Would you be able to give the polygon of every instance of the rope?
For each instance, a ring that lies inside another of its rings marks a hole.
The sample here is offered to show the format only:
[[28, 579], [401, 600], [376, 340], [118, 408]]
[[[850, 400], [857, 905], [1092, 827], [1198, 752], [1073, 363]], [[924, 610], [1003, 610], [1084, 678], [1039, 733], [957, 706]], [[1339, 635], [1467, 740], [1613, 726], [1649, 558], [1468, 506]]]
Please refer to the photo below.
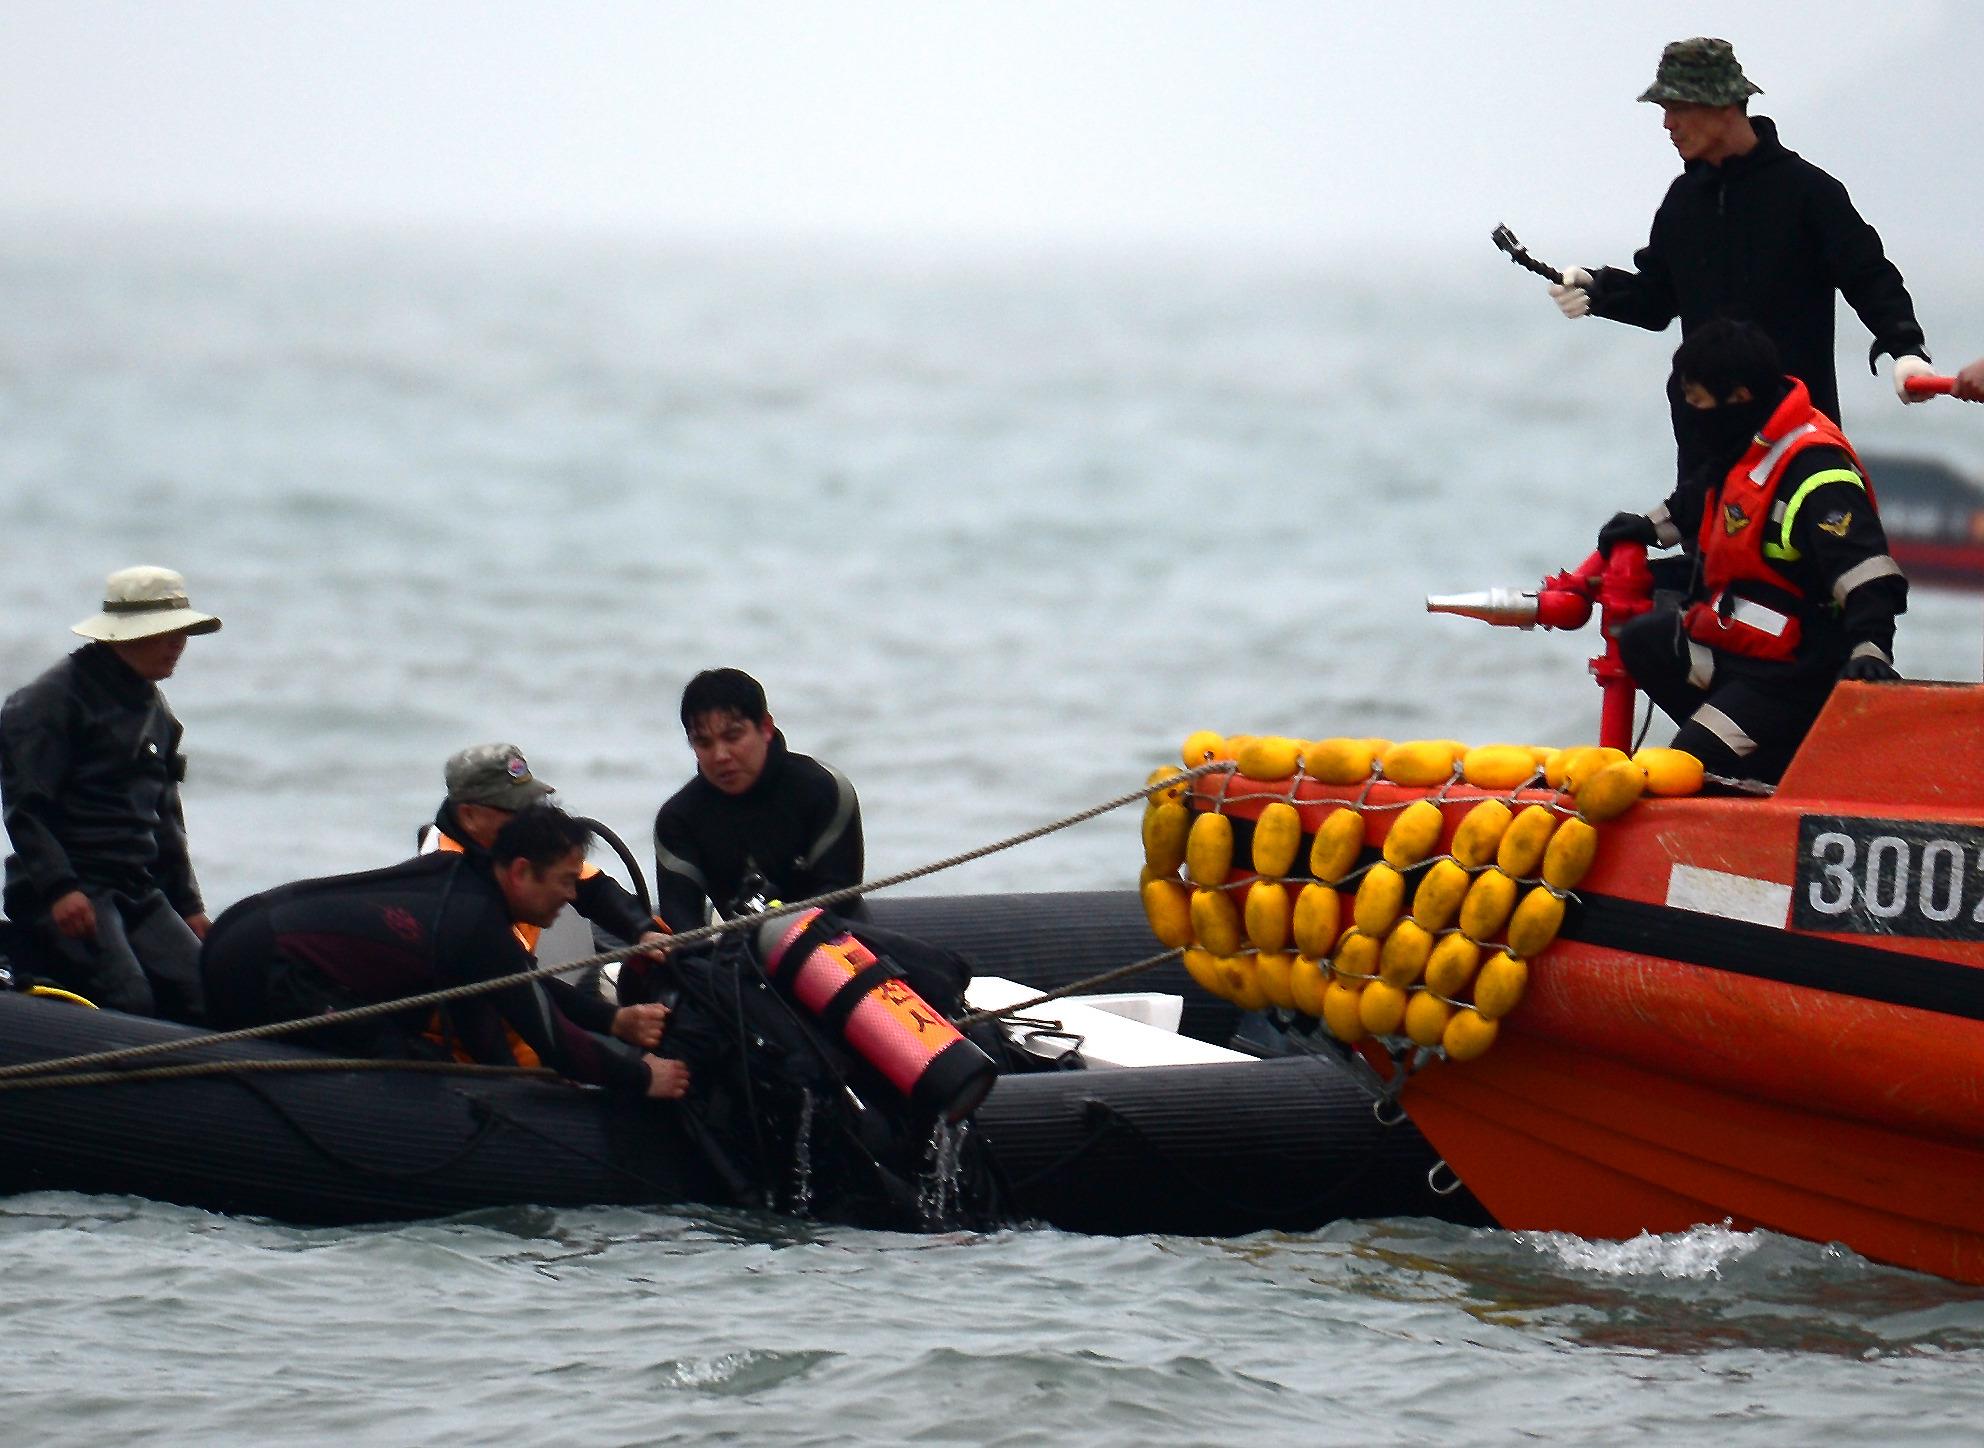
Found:
[[617, 948], [580, 960], [297, 1019], [100, 1052], [0, 1066], [0, 1081], [87, 1068], [207, 1046], [274, 1037], [445, 1004], [579, 970], [591, 969], [653, 951], [695, 945], [803, 911], [827, 907], [962, 865], [1071, 827], [1209, 772], [1233, 773], [1233, 761], [1210, 761], [1052, 822], [933, 863], [744, 916], [668, 935], [657, 941]]
[[1096, 987], [1129, 977], [1181, 957], [1184, 949], [1173, 948], [1130, 964], [1067, 985], [999, 1010], [973, 1012], [956, 1018], [953, 1023], [959, 1029], [1013, 1015], [1036, 1006], [1074, 995], [1085, 993]]
[[560, 1081], [557, 1072], [542, 1068], [507, 1067], [450, 1061], [389, 1058], [341, 1058], [265, 1059], [184, 1063], [130, 1070], [52, 1073], [0, 1081], [0, 1091], [183, 1079], [254, 1073], [301, 1073], [343, 1071], [386, 1070], [433, 1074]]

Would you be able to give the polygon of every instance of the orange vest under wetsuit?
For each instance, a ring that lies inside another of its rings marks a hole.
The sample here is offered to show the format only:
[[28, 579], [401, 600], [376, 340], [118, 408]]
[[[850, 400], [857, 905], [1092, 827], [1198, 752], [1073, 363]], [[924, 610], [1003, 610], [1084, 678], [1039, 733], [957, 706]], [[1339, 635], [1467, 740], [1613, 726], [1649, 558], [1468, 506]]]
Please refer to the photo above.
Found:
[[[664, 928], [658, 918], [642, 918], [632, 900], [610, 902], [615, 908], [601, 909], [607, 902], [597, 898], [616, 882], [589, 862], [582, 863], [579, 892], [580, 913], [591, 917], [593, 911], [615, 917], [603, 923], [620, 934], [635, 926], [634, 936], [649, 928]], [[422, 831], [421, 853], [469, 853], [466, 845], [438, 822]], [[422, 1035], [462, 1060], [470, 1060], [461, 1043], [451, 1037], [442, 1014], [436, 1011]], [[511, 930], [524, 949], [534, 955], [544, 927], [513, 920]], [[521, 1065], [532, 1066], [539, 1064], [528, 1043], [506, 1026], [511, 1048]]]

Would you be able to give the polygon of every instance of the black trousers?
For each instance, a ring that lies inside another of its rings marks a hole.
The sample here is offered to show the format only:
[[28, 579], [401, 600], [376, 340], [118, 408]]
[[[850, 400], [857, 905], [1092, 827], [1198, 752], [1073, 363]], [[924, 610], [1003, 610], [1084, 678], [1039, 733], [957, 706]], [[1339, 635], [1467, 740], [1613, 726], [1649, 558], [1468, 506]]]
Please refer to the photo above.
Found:
[[94, 938], [78, 939], [63, 935], [45, 912], [30, 924], [43, 966], [58, 985], [86, 997], [98, 1006], [140, 1015], [161, 1015], [184, 1022], [203, 1023], [205, 1013], [199, 966], [200, 940], [159, 890], [134, 895], [118, 890], [86, 885], [82, 888], [95, 910], [97, 929]]
[[1730, 669], [1728, 657], [1689, 639], [1681, 625], [1681, 614], [1672, 608], [1656, 608], [1621, 628], [1615, 636], [1625, 665], [1641, 689], [1680, 726], [1672, 745], [1697, 756], [1710, 773], [1774, 783], [1780, 778], [1829, 696], [1833, 681], [1829, 675], [1813, 679], [1770, 680]]

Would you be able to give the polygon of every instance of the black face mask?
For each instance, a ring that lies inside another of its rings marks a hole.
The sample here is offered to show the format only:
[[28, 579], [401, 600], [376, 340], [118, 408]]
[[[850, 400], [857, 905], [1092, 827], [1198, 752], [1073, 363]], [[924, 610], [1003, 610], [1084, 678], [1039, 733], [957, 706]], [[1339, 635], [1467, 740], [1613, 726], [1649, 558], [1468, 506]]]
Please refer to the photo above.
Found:
[[1768, 421], [1777, 404], [1776, 398], [1737, 403], [1723, 403], [1711, 409], [1698, 409], [1683, 403], [1676, 409], [1676, 427], [1679, 439], [1690, 452], [1715, 462], [1724, 469], [1733, 464], [1747, 448], [1755, 435]]

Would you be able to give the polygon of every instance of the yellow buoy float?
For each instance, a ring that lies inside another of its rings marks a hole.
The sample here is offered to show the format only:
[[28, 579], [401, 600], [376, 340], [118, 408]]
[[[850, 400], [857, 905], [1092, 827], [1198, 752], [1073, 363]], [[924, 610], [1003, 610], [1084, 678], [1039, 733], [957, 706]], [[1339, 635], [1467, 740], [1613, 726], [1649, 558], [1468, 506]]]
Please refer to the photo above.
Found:
[[1294, 806], [1283, 801], [1276, 801], [1266, 805], [1254, 827], [1251, 848], [1252, 866], [1258, 875], [1274, 878], [1285, 877], [1293, 865], [1300, 846], [1302, 833], [1300, 816]]
[[1184, 861], [1188, 878], [1202, 888], [1215, 888], [1225, 883], [1231, 870], [1234, 844], [1232, 821], [1223, 813], [1209, 812], [1200, 815], [1190, 824]]
[[1444, 826], [1444, 816], [1439, 806], [1427, 799], [1420, 799], [1407, 806], [1393, 822], [1386, 835], [1382, 849], [1384, 861], [1397, 870], [1403, 870], [1420, 862], [1432, 851]]
[[1313, 838], [1310, 856], [1311, 873], [1318, 881], [1334, 885], [1343, 879], [1355, 865], [1361, 853], [1365, 837], [1364, 817], [1356, 808], [1338, 808], [1325, 817]]
[[1334, 785], [1349, 785], [1362, 783], [1372, 777], [1375, 757], [1368, 741], [1344, 738], [1333, 738], [1310, 742], [1303, 749], [1300, 762], [1303, 772], [1322, 783]]
[[1292, 908], [1287, 889], [1279, 880], [1257, 879], [1248, 888], [1243, 913], [1243, 921], [1247, 939], [1260, 951], [1280, 951], [1288, 944], [1291, 932]]

